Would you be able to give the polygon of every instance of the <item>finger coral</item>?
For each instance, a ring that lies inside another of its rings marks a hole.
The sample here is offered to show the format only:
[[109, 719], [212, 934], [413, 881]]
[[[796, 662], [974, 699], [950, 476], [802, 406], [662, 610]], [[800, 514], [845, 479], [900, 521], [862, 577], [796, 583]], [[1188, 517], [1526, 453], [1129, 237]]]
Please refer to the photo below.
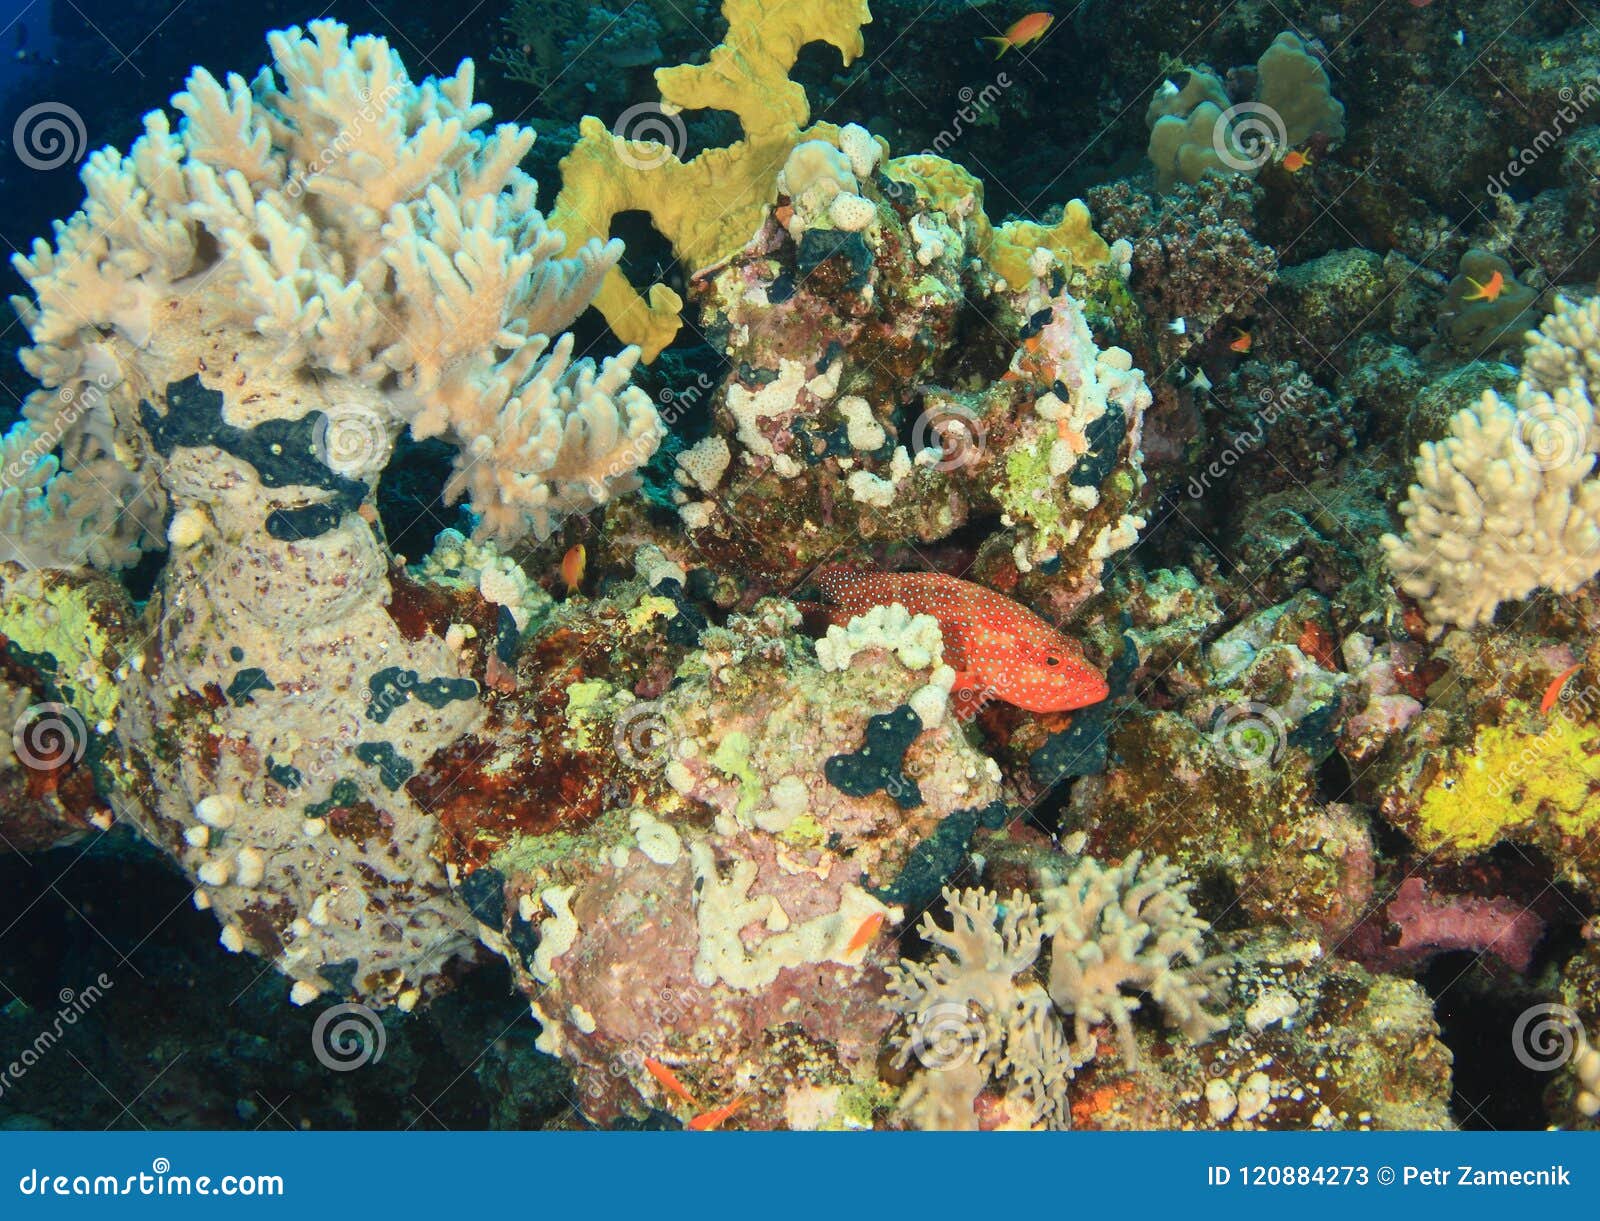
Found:
[[1530, 332], [1515, 405], [1488, 390], [1478, 403], [1457, 413], [1444, 440], [1422, 444], [1415, 466], [1416, 481], [1399, 509], [1405, 520], [1405, 536], [1385, 535], [1381, 541], [1402, 590], [1421, 602], [1432, 623], [1471, 626], [1490, 621], [1501, 602], [1523, 599], [1541, 587], [1563, 594], [1574, 592], [1600, 570], [1600, 480], [1592, 475], [1600, 443], [1592, 400], [1600, 377], [1600, 301], [1592, 299], [1580, 307], [1561, 299], [1536, 331]]
[[[636, 349], [600, 365], [574, 358], [569, 326], [621, 254], [620, 242], [587, 241], [562, 258], [563, 239], [534, 207], [535, 183], [517, 167], [534, 136], [510, 123], [486, 132], [490, 109], [474, 101], [470, 60], [453, 77], [414, 82], [386, 42], [325, 21], [268, 35], [275, 65], [249, 81], [196, 69], [174, 103], [182, 121], [152, 112], [128, 154], [105, 148], [86, 160], [84, 208], [15, 262], [35, 295], [16, 304], [34, 342], [21, 359], [44, 386], [0, 446], [1, 561], [124, 565], [164, 532], [171, 552], [125, 653], [99, 653], [73, 690], [119, 693], [111, 707], [78, 709], [94, 736], [91, 759], [118, 815], [170, 850], [196, 883], [195, 905], [216, 912], [225, 948], [258, 952], [286, 973], [298, 1003], [328, 992], [409, 1008], [442, 984], [445, 967], [472, 944], [471, 917], [436, 854], [440, 823], [406, 788], [422, 766], [481, 717], [481, 693], [498, 680], [534, 607], [526, 580], [496, 549], [628, 489], [662, 434], [652, 403], [628, 384]], [[409, 574], [385, 546], [373, 495], [400, 429], [458, 447], [447, 498], [471, 497], [477, 538], [446, 533], [438, 562]], [[0, 566], [11, 641], [48, 669], [75, 655], [71, 626], [15, 563]]]
[[[546, 354], [547, 337], [560, 333], [586, 305], [621, 253], [620, 242], [581, 242], [566, 258], [563, 238], [533, 205], [536, 184], [517, 168], [534, 134], [508, 123], [487, 134], [488, 107], [474, 103], [470, 61], [453, 77], [412, 84], [399, 59], [381, 39], [350, 37], [333, 21], [270, 34], [277, 72], [222, 82], [198, 68], [172, 104], [184, 117], [177, 130], [154, 111], [127, 156], [102, 149], [87, 160], [83, 209], [14, 262], [36, 299], [16, 303], [34, 341], [22, 362], [69, 410], [41, 391], [31, 402], [16, 449], [46, 433], [75, 473], [113, 453], [136, 469], [148, 445], [141, 442], [139, 400], [196, 373], [221, 385], [222, 369], [208, 365], [227, 341], [248, 350], [230, 358], [250, 387], [228, 404], [228, 423], [236, 428], [327, 412], [322, 446], [337, 474], [367, 483], [383, 468], [394, 435], [406, 424], [419, 439], [441, 434], [459, 447], [457, 489], [486, 493], [480, 532], [504, 539], [547, 532], [555, 514], [604, 502], [654, 450], [659, 422], [641, 392], [625, 387], [638, 352], [627, 350], [597, 373], [589, 362], [569, 362], [570, 345]], [[54, 495], [36, 488], [26, 522], [39, 523], [38, 494], [70, 521], [107, 515], [82, 493], [83, 478]], [[6, 470], [3, 494], [40, 484], [38, 464]], [[125, 561], [130, 547], [116, 533], [104, 534], [103, 557]], [[121, 499], [118, 482], [99, 478], [101, 498]]]
[[[1189, 885], [1164, 858], [1145, 863], [1137, 851], [1115, 868], [1083, 856], [1059, 884], [1044, 888], [1037, 901], [1018, 890], [1004, 900], [987, 890], [944, 890], [951, 928], [925, 913], [919, 932], [942, 952], [928, 963], [904, 959], [893, 971], [890, 1003], [906, 1020], [897, 1042], [897, 1062], [903, 1066], [915, 1059], [920, 1067], [902, 1098], [902, 1112], [918, 1128], [977, 1128], [979, 1096], [995, 1081], [1004, 1084], [999, 1110], [1010, 1124], [1031, 1127], [1070, 1127], [1067, 1084], [1098, 1053], [1094, 1027], [1111, 1023], [1126, 1061], [1139, 1063], [1130, 1020], [1145, 993], [1159, 1006], [1168, 1025], [1201, 1042], [1228, 1025], [1205, 1008], [1219, 990], [1223, 958], [1206, 956], [1202, 942], [1208, 927], [1188, 902]], [[1041, 979], [1035, 962], [1048, 942], [1050, 968]]]

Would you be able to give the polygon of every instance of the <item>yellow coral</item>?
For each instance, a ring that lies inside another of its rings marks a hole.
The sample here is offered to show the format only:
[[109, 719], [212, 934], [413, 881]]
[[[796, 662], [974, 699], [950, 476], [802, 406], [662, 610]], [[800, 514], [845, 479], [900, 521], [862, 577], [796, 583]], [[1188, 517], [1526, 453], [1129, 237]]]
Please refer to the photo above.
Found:
[[104, 670], [109, 641], [95, 614], [85, 587], [55, 579], [46, 572], [24, 574], [9, 584], [0, 617], [0, 634], [23, 652], [54, 658], [53, 678], [68, 702], [92, 725], [115, 720], [120, 702], [119, 687]]
[[[1591, 753], [1597, 735], [1593, 728], [1558, 714], [1538, 733], [1513, 724], [1484, 726], [1479, 730], [1471, 748], [1452, 762], [1454, 767], [1428, 789], [1419, 811], [1426, 846], [1444, 845], [1466, 853], [1482, 850], [1501, 840], [1517, 838], [1519, 832], [1536, 832], [1551, 822], [1561, 833], [1583, 837], [1600, 825], [1600, 804], [1590, 801], [1590, 791], [1600, 786], [1600, 754]], [[1526, 706], [1512, 701], [1508, 710], [1516, 717], [1526, 716]]]
[[1004, 278], [1015, 292], [1026, 287], [1032, 275], [1031, 264], [1036, 250], [1049, 249], [1064, 267], [1098, 268], [1109, 260], [1109, 246], [1092, 228], [1090, 214], [1082, 200], [1069, 200], [1058, 223], [1052, 227], [1020, 219], [993, 226], [984, 211], [982, 182], [961, 166], [930, 153], [894, 158], [884, 170], [890, 177], [918, 186], [941, 212], [956, 218], [971, 210], [978, 241], [978, 252], [992, 270]]
[[[577, 250], [593, 236], [605, 241], [617, 214], [634, 210], [650, 212], [657, 230], [670, 241], [686, 272], [698, 272], [735, 253], [756, 233], [776, 196], [776, 177], [790, 151], [805, 138], [837, 139], [837, 128], [825, 123], [806, 130], [810, 108], [803, 88], [787, 76], [804, 44], [824, 40], [838, 49], [846, 66], [865, 50], [861, 27], [871, 20], [866, 0], [723, 0], [728, 35], [704, 64], [658, 69], [654, 76], [663, 101], [660, 111], [670, 118], [683, 110], [715, 108], [735, 113], [743, 128], [744, 138], [725, 148], [708, 149], [686, 162], [659, 142], [635, 141], [613, 131], [592, 115], [581, 120], [579, 141], [561, 164], [563, 186], [549, 223], [565, 235], [569, 252]], [[666, 284], [654, 284], [645, 299], [614, 267], [593, 301], [621, 340], [641, 346], [646, 361], [652, 360], [677, 332], [683, 299]]]

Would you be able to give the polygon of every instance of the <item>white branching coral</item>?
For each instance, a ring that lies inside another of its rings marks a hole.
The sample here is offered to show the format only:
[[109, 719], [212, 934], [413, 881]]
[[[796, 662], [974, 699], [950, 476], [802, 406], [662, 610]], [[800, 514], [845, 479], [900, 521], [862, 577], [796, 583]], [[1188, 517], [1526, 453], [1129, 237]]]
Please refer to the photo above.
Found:
[[1059, 1009], [1073, 1018], [1075, 1047], [1092, 1050], [1090, 1027], [1111, 1021], [1125, 1059], [1137, 1064], [1131, 1019], [1146, 993], [1161, 1010], [1165, 1024], [1200, 1042], [1226, 1026], [1228, 1022], [1204, 1009], [1217, 991], [1223, 958], [1206, 956], [1203, 941], [1209, 925], [1197, 915], [1188, 897], [1191, 886], [1164, 857], [1147, 862], [1135, 851], [1120, 866], [1108, 867], [1084, 857], [1062, 883], [1042, 892], [1043, 928], [1052, 948], [1047, 990]]
[[953, 924], [947, 930], [926, 912], [918, 929], [924, 939], [945, 951], [927, 963], [905, 960], [892, 969], [890, 1004], [905, 1017], [904, 1031], [896, 1040], [898, 1067], [915, 1060], [919, 1066], [901, 1100], [901, 1110], [917, 1127], [930, 1130], [974, 1130], [979, 1124], [974, 1104], [992, 1079], [1014, 1076], [1014, 1087], [1007, 1095], [1008, 1115], [1014, 1105], [1025, 1123], [1065, 1128], [1068, 1120], [1066, 1085], [1076, 1068], [1046, 992], [1032, 971], [1043, 937], [1037, 905], [1022, 891], [1015, 891], [1003, 905], [996, 894], [978, 889], [958, 891], [946, 888], [943, 895]]
[[[34, 341], [22, 362], [44, 385], [7, 441], [0, 496], [12, 550], [32, 554], [97, 528], [126, 500], [126, 481], [100, 470], [92, 499], [82, 488], [85, 462], [115, 461], [134, 469], [149, 456], [139, 407], [189, 376], [225, 396], [225, 424], [241, 429], [321, 411], [341, 427], [320, 459], [336, 473], [371, 485], [402, 426], [418, 437], [443, 436], [460, 447], [451, 493], [473, 496], [481, 535], [505, 540], [548, 532], [560, 514], [595, 506], [626, 486], [658, 444], [662, 427], [646, 395], [626, 385], [639, 353], [631, 348], [600, 366], [572, 359], [570, 338], [553, 341], [583, 309], [621, 254], [621, 243], [593, 241], [562, 259], [563, 238], [534, 206], [536, 183], [518, 168], [535, 135], [510, 123], [482, 132], [491, 111], [474, 100], [470, 60], [452, 77], [414, 83], [388, 42], [321, 21], [268, 35], [276, 68], [220, 81], [198, 67], [172, 105], [184, 116], [175, 131], [163, 112], [152, 112], [127, 156], [107, 147], [89, 157], [82, 174], [87, 194], [82, 210], [14, 261], [36, 298], [14, 302]], [[62, 475], [35, 460], [11, 464], [11, 452], [34, 453], [60, 447]], [[100, 560], [123, 563], [135, 551], [118, 535], [101, 544]], [[92, 410], [61, 412], [52, 403], [93, 393]], [[56, 522], [57, 504], [79, 507], [73, 529]], [[83, 456], [83, 436], [100, 438]]]
[[[1167, 1023], [1198, 1042], [1228, 1024], [1204, 1008], [1218, 990], [1223, 959], [1202, 953], [1207, 924], [1196, 915], [1178, 871], [1162, 858], [1146, 864], [1137, 852], [1119, 866], [1109, 868], [1083, 857], [1061, 884], [1047, 888], [1037, 902], [1019, 890], [1006, 899], [980, 889], [943, 891], [952, 926], [947, 929], [926, 913], [919, 929], [924, 939], [944, 951], [928, 962], [904, 960], [892, 971], [889, 1002], [904, 1018], [903, 1031], [896, 1037], [897, 1065], [919, 1064], [900, 1103], [912, 1124], [925, 1129], [976, 1129], [978, 1095], [993, 1082], [1002, 1087], [1001, 1112], [1019, 1126], [1060, 1128], [1069, 1125], [1068, 1082], [1097, 1051], [1093, 1027], [1111, 1022], [1126, 1060], [1138, 1064], [1130, 1019], [1145, 993], [1158, 1004]], [[1037, 959], [1048, 941], [1049, 976], [1042, 978]]]
[[1501, 602], [1522, 599], [1541, 587], [1563, 594], [1576, 590], [1600, 571], [1600, 480], [1593, 473], [1600, 444], [1594, 405], [1595, 388], [1600, 386], [1600, 299], [1592, 298], [1581, 307], [1563, 299], [1530, 337], [1514, 406], [1489, 390], [1478, 404], [1455, 414], [1447, 438], [1421, 447], [1415, 466], [1416, 480], [1400, 509], [1406, 523], [1405, 536], [1385, 535], [1381, 542], [1402, 589], [1420, 602], [1433, 622], [1472, 626], [1490, 621]]

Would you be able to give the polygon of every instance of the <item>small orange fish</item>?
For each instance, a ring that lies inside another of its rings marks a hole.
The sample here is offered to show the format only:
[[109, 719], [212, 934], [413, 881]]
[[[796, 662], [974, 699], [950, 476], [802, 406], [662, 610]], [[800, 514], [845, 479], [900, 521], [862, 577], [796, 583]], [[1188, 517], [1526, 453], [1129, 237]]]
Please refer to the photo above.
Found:
[[883, 912], [875, 912], [863, 921], [846, 946], [845, 954], [849, 955], [866, 946], [876, 937], [884, 922], [885, 916]]
[[653, 1058], [645, 1057], [643, 1063], [649, 1073], [665, 1090], [691, 1105], [698, 1106], [697, 1100], [670, 1068]]
[[1038, 11], [1020, 18], [1009, 27], [1003, 35], [986, 37], [982, 40], [997, 46], [995, 59], [1001, 58], [1008, 49], [1020, 49], [1042, 38], [1053, 23], [1054, 17], [1050, 12]]
[[1540, 705], [1540, 714], [1548, 714], [1558, 701], [1562, 690], [1568, 680], [1576, 671], [1580, 669], [1583, 663], [1579, 662], [1567, 668], [1553, 678], [1543, 695]]
[[747, 1104], [747, 1098], [742, 1096], [728, 1104], [697, 1115], [688, 1122], [687, 1129], [691, 1131], [703, 1131], [714, 1130], [719, 1127]]
[[1298, 173], [1310, 163], [1311, 159], [1305, 154], [1297, 150], [1291, 150], [1281, 159], [1281, 164], [1285, 171], [1291, 174]]
[[1465, 295], [1463, 301], [1478, 301], [1495, 302], [1505, 289], [1505, 280], [1501, 271], [1495, 270], [1486, 282], [1481, 283], [1469, 276], [1464, 277], [1472, 287], [1472, 291]]
[[1230, 350], [1237, 353], [1247, 353], [1251, 350], [1253, 343], [1253, 337], [1251, 333], [1241, 329], [1235, 328], [1235, 338], [1227, 345]]
[[954, 692], [974, 692], [1037, 713], [1073, 711], [1106, 699], [1110, 691], [1103, 675], [1088, 662], [1081, 646], [1020, 604], [988, 588], [940, 573], [890, 573], [865, 571], [844, 566], [826, 566], [814, 577], [834, 623], [841, 625], [879, 605], [900, 604], [913, 614], [928, 614], [940, 622], [945, 661], [957, 671]]
[[582, 582], [586, 568], [586, 547], [581, 543], [575, 545], [564, 554], [560, 567], [560, 574], [569, 595], [577, 592]]

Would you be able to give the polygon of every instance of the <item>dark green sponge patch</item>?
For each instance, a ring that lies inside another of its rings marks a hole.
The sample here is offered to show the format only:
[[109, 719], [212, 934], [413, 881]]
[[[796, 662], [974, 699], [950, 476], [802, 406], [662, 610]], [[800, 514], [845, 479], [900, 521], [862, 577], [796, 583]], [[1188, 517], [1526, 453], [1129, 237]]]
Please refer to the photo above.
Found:
[[224, 395], [203, 385], [197, 374], [166, 386], [167, 415], [159, 416], [147, 400], [139, 402], [141, 421], [159, 454], [169, 458], [177, 448], [213, 446], [253, 467], [265, 488], [307, 487], [334, 493], [331, 502], [272, 512], [266, 522], [268, 533], [279, 540], [294, 541], [327, 532], [364, 500], [368, 486], [336, 473], [321, 460], [316, 436], [325, 414], [315, 410], [296, 420], [268, 420], [247, 430], [227, 423], [223, 417]]
[[415, 771], [414, 765], [398, 753], [390, 743], [386, 742], [358, 743], [354, 752], [358, 760], [378, 769], [381, 782], [391, 791], [397, 790]]
[[980, 826], [995, 830], [1005, 824], [1009, 812], [1004, 802], [996, 801], [986, 806], [957, 810], [941, 821], [930, 836], [914, 847], [902, 870], [892, 883], [870, 893], [886, 904], [903, 906], [909, 911], [924, 911], [938, 899], [940, 892], [966, 861], [972, 837]]
[[361, 790], [354, 780], [343, 778], [333, 784], [328, 800], [307, 805], [306, 813], [309, 817], [318, 818], [324, 817], [333, 809], [351, 806], [359, 800]]
[[269, 756], [266, 762], [266, 769], [269, 779], [286, 789], [298, 789], [302, 782], [302, 776], [298, 769], [288, 764], [281, 764], [276, 762]]
[[469, 678], [441, 677], [423, 681], [415, 671], [392, 666], [376, 671], [369, 680], [370, 701], [366, 713], [367, 719], [380, 723], [386, 722], [389, 715], [413, 696], [431, 708], [438, 709], [455, 700], [474, 699], [478, 693], [477, 683]]
[[274, 684], [269, 680], [264, 670], [258, 667], [245, 667], [236, 672], [225, 693], [237, 707], [253, 701], [254, 692], [275, 690]]
[[923, 728], [920, 718], [908, 705], [901, 705], [890, 712], [869, 718], [863, 747], [855, 753], [835, 755], [826, 761], [824, 771], [829, 783], [849, 796], [864, 797], [883, 790], [905, 810], [921, 805], [923, 800], [917, 783], [902, 771], [905, 752]]

